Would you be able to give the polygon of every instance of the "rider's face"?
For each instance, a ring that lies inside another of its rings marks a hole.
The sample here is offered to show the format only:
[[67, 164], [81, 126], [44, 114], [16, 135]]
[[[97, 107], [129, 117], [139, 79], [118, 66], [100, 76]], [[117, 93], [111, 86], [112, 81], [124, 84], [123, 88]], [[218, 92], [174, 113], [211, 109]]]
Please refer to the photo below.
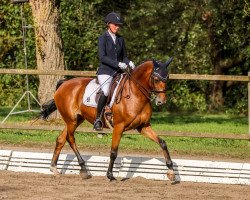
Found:
[[111, 23], [109, 23], [109, 27], [108, 25], [110, 31], [115, 34], [119, 31], [120, 27], [120, 25]]

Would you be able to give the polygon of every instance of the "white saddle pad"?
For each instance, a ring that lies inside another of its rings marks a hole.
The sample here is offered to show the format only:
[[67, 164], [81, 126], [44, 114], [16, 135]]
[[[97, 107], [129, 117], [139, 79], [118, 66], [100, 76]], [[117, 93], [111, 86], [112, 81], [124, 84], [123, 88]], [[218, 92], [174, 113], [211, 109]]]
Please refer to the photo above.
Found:
[[[100, 88], [100, 84], [97, 84], [97, 83], [96, 79], [92, 79], [94, 80], [90, 81], [85, 90], [85, 93], [83, 95], [83, 104], [87, 106], [93, 107], [97, 107], [96, 96], [96, 95]], [[122, 74], [115, 89], [113, 94], [109, 105], [110, 107], [111, 108], [115, 100], [116, 92], [117, 94], [118, 87], [123, 77], [123, 74]]]

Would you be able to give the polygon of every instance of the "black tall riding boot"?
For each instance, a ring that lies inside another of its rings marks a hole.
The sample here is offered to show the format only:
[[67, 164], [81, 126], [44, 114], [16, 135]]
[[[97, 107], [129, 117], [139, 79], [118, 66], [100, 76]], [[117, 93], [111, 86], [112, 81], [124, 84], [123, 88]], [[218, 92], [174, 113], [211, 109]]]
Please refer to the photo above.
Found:
[[97, 112], [96, 119], [94, 123], [94, 130], [99, 131], [101, 131], [103, 128], [102, 115], [104, 106], [106, 105], [107, 100], [107, 96], [105, 96], [103, 92], [102, 93], [99, 99], [97, 107]]

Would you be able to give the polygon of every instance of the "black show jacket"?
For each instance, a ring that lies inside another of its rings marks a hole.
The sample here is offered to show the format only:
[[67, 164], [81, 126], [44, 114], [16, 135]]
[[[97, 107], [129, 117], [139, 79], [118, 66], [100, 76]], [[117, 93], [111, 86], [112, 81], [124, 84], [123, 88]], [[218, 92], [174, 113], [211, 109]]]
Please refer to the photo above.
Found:
[[120, 62], [124, 62], [128, 65], [130, 61], [127, 57], [124, 38], [120, 35], [116, 35], [116, 43], [115, 45], [108, 31], [105, 31], [98, 39], [98, 51], [100, 63], [99, 68], [97, 72], [97, 75], [106, 74], [112, 76], [113, 76], [118, 69], [118, 73], [121, 73], [122, 71], [118, 66], [119, 61]]

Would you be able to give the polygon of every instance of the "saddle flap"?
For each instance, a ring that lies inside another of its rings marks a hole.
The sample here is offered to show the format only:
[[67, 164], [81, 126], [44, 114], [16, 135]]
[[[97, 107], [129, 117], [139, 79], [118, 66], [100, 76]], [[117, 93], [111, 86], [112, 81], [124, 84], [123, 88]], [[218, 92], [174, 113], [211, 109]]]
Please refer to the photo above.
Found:
[[[86, 87], [86, 88], [83, 94], [83, 104], [87, 106], [93, 107], [97, 107], [97, 103], [100, 97], [101, 92], [101, 88], [99, 83], [98, 83], [97, 79], [94, 79], [90, 81]], [[117, 89], [123, 77], [123, 76], [121, 73], [120, 75], [113, 78], [107, 103], [111, 108], [115, 100], [116, 92], [117, 94]]]

